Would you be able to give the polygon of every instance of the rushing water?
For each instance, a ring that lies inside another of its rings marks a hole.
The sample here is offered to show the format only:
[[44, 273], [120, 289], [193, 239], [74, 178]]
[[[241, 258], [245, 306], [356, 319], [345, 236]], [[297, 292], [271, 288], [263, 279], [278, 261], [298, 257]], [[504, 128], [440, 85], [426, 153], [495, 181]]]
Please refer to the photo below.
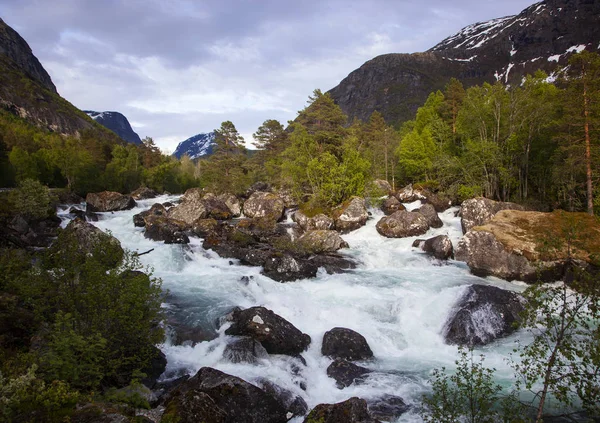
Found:
[[[250, 381], [265, 378], [302, 396], [311, 408], [320, 403], [334, 403], [356, 396], [367, 399], [389, 394], [401, 396], [408, 404], [417, 404], [428, 388], [427, 379], [432, 369], [442, 367], [452, 368], [457, 357], [457, 348], [443, 343], [441, 331], [454, 304], [468, 284], [490, 284], [513, 290], [523, 290], [523, 285], [510, 283], [494, 278], [484, 279], [471, 275], [465, 263], [452, 261], [442, 263], [411, 247], [415, 237], [400, 239], [387, 239], [376, 233], [375, 224], [383, 215], [379, 210], [372, 210], [372, 217], [363, 228], [343, 236], [351, 248], [342, 251], [359, 263], [357, 269], [343, 274], [331, 275], [321, 271], [316, 279], [284, 283], [274, 281], [260, 274], [260, 268], [239, 265], [235, 260], [220, 258], [214, 252], [203, 250], [201, 239], [193, 238], [188, 246], [168, 245], [143, 238], [143, 228], [134, 228], [132, 216], [156, 202], [173, 201], [176, 197], [163, 196], [155, 199], [139, 201], [137, 207], [128, 211], [101, 214], [101, 219], [95, 225], [110, 232], [119, 239], [124, 247], [139, 252], [155, 249], [140, 257], [143, 264], [151, 267], [169, 294], [167, 307], [176, 308], [181, 320], [209, 331], [218, 330], [218, 338], [191, 346], [173, 345], [167, 340], [161, 347], [169, 361], [164, 377], [175, 377], [185, 372], [193, 374], [202, 367], [209, 366]], [[274, 355], [257, 365], [230, 363], [221, 356], [229, 338], [224, 333], [225, 327], [217, 328], [217, 320], [234, 306], [245, 308], [260, 305], [272, 310], [312, 337], [312, 342], [303, 356], [308, 364], [300, 373], [292, 371], [294, 358]], [[373, 370], [364, 384], [337, 390], [334, 380], [326, 376], [326, 369], [332, 360], [320, 354], [323, 332], [338, 326], [350, 328], [362, 334], [368, 342], [375, 356], [373, 360], [357, 363]], [[497, 369], [498, 382], [509, 384], [513, 372], [505, 361], [519, 333], [484, 347], [481, 351], [486, 355], [486, 365]], [[456, 207], [439, 214], [445, 225], [418, 238], [426, 238], [442, 234], [448, 235], [455, 246], [462, 235]], [[420, 422], [416, 408], [401, 417], [399, 422]], [[409, 210], [418, 207], [420, 202], [405, 205]], [[306, 390], [299, 389], [299, 379], [305, 382]], [[241, 282], [243, 276], [249, 276], [249, 283]], [[302, 422], [301, 417], [291, 421]]]

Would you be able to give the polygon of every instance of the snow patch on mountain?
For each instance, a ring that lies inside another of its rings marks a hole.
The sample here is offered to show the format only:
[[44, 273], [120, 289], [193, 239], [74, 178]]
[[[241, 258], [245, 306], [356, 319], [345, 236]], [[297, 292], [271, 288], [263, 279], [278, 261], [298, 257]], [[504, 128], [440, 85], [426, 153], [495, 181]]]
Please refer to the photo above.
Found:
[[173, 155], [179, 159], [186, 155], [192, 159], [196, 159], [202, 157], [212, 154], [215, 143], [215, 135], [214, 131], [209, 133], [201, 133], [193, 136], [179, 143]]

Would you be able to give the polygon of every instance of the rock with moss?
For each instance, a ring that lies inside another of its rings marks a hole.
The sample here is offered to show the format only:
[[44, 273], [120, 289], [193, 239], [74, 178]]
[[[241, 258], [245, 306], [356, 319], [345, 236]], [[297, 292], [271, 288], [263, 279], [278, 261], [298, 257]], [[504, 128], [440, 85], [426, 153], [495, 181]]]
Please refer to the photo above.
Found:
[[249, 383], [239, 378], [208, 367], [203, 367], [194, 376], [179, 386], [165, 403], [165, 411], [162, 418], [162, 422], [195, 423], [199, 422], [210, 423], [286, 423], [288, 419], [286, 411], [277, 399], [256, 386]]
[[353, 397], [345, 401], [334, 404], [319, 404], [312, 410], [304, 420], [303, 423], [382, 423], [369, 415], [367, 403], [364, 399]]
[[304, 251], [314, 254], [335, 252], [340, 249], [349, 247], [348, 243], [341, 238], [338, 232], [331, 230], [311, 230], [302, 235], [296, 242]]
[[268, 192], [256, 191], [244, 202], [243, 209], [244, 215], [251, 218], [265, 218], [274, 221], [278, 221], [282, 218], [284, 209], [285, 207], [284, 202], [278, 195]]
[[461, 218], [461, 226], [464, 234], [466, 233], [474, 227], [483, 225], [489, 221], [497, 213], [502, 210], [517, 210], [521, 211], [525, 210], [523, 206], [514, 203], [506, 202], [498, 202], [482, 197], [479, 197], [467, 200], [462, 203], [460, 212]]
[[136, 206], [135, 200], [130, 196], [121, 194], [117, 192], [105, 191], [97, 193], [89, 193], [86, 197], [86, 212], [111, 212], [131, 209]]
[[168, 215], [170, 218], [182, 221], [191, 226], [198, 219], [204, 219], [208, 217], [208, 212], [203, 199], [204, 194], [202, 190], [198, 188], [191, 188], [193, 189], [188, 189], [182, 197], [180, 204], [173, 207], [168, 210]]
[[412, 202], [419, 200], [425, 200], [426, 197], [421, 189], [417, 188], [414, 188], [412, 184], [410, 184], [395, 192], [395, 196], [399, 201], [403, 203]]
[[333, 217], [335, 224], [335, 229], [342, 233], [347, 233], [360, 228], [365, 225], [368, 218], [368, 214], [364, 198], [354, 197], [344, 203], [333, 211]]
[[134, 226], [139, 227], [145, 227], [146, 223], [144, 218], [151, 216], [167, 216], [167, 210], [161, 203], [156, 203], [151, 206], [151, 208], [141, 212], [133, 216]]
[[330, 217], [322, 213], [320, 213], [312, 217], [308, 217], [305, 213], [299, 210], [292, 215], [292, 220], [298, 224], [303, 231], [320, 230], [329, 230], [333, 229], [335, 225], [334, 220]]
[[142, 186], [134, 191], [130, 194], [133, 199], [136, 200], [142, 200], [155, 198], [159, 194], [155, 191], [145, 186]]
[[404, 210], [406, 210], [404, 206], [396, 197], [392, 196], [390, 196], [384, 200], [381, 206], [381, 208], [385, 215], [390, 215], [397, 211]]
[[398, 238], [422, 235], [430, 228], [427, 219], [420, 212], [411, 212], [404, 210], [396, 212], [389, 216], [384, 217], [377, 223], [376, 228], [380, 235], [390, 238]]
[[[87, 255], [97, 254], [101, 261], [103, 263], [109, 267], [113, 267], [121, 262], [124, 255], [124, 251], [118, 239], [104, 232], [100, 229], [80, 218], [76, 218], [69, 223], [63, 232], [59, 237], [60, 245], [55, 245], [58, 249], [59, 247], [74, 244], [80, 254]], [[63, 251], [69, 251], [68, 248]]]
[[422, 214], [426, 219], [428, 224], [431, 228], [441, 228], [443, 225], [443, 223], [439, 217], [433, 205], [429, 203], [425, 203], [419, 208], [414, 211]]
[[163, 241], [167, 244], [185, 244], [189, 243], [189, 238], [186, 233], [187, 226], [184, 222], [164, 216], [156, 215], [150, 215], [144, 219], [146, 229], [144, 233], [144, 236], [155, 241]]
[[242, 211], [240, 202], [236, 196], [230, 193], [217, 194], [217, 198], [221, 201], [227, 206], [233, 217], [239, 217]]
[[310, 336], [303, 333], [294, 326], [288, 321], [274, 313], [274, 312], [263, 307], [254, 307], [244, 310], [233, 311], [233, 324], [224, 332], [228, 335], [248, 336], [260, 342], [269, 354], [282, 354], [294, 356], [299, 354], [307, 348], [311, 341]]
[[207, 217], [212, 218], [216, 220], [225, 220], [233, 218], [233, 214], [226, 202], [218, 196], [212, 193], [207, 193], [202, 197], [202, 201], [206, 209]]

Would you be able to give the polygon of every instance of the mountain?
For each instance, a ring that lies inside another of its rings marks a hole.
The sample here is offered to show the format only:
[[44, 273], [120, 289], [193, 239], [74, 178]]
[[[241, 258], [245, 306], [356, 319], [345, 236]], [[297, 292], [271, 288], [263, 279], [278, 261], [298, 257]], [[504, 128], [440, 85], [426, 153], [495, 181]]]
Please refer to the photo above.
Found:
[[198, 158], [212, 154], [215, 143], [215, 135], [214, 131], [209, 133], [201, 133], [193, 136], [179, 143], [173, 155], [179, 159], [180, 159], [187, 154], [192, 159]]
[[485, 82], [493, 83], [498, 80], [510, 84], [520, 84], [524, 76], [541, 69], [547, 72], [552, 80], [557, 67], [566, 64], [571, 55], [584, 49], [596, 52], [600, 47], [600, 1], [588, 0], [547, 0], [528, 7], [519, 14], [470, 25], [423, 53], [405, 54], [388, 54], [376, 57], [348, 75], [340, 84], [329, 91], [330, 95], [348, 116], [350, 121], [356, 117], [366, 121], [374, 110], [379, 110], [388, 123], [399, 123], [412, 118], [431, 92], [443, 89], [452, 76], [458, 79], [467, 87]]
[[115, 142], [119, 139], [112, 133], [96, 122], [59, 95], [49, 75], [40, 63], [25, 40], [0, 18], [0, 111], [3, 115], [7, 112], [22, 118], [41, 129], [66, 135], [79, 136], [84, 132], [89, 133], [95, 137]]
[[112, 111], [98, 112], [94, 111], [84, 110], [85, 113], [94, 120], [115, 133], [121, 138], [127, 142], [139, 145], [143, 143], [142, 142], [138, 134], [134, 132], [127, 118], [121, 113]]

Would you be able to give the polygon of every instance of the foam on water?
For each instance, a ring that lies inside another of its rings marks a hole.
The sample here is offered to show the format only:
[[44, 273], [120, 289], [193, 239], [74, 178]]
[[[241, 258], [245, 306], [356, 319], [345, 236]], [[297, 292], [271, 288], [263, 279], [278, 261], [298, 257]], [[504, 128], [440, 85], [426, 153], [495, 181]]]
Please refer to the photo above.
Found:
[[[417, 404], [427, 389], [427, 378], [433, 368], [444, 366], [451, 369], [457, 356], [456, 347], [444, 344], [441, 332], [453, 305], [469, 284], [478, 283], [491, 284], [515, 290], [524, 288], [494, 278], [482, 279], [470, 274], [465, 264], [453, 261], [442, 263], [411, 247], [416, 237], [401, 239], [388, 239], [379, 235], [374, 227], [383, 214], [371, 209], [372, 217], [363, 228], [342, 236], [351, 247], [344, 252], [359, 263], [357, 269], [344, 274], [330, 275], [320, 271], [317, 278], [287, 283], [278, 283], [260, 274], [260, 267], [240, 266], [236, 260], [219, 258], [214, 252], [202, 249], [200, 239], [192, 238], [189, 246], [167, 245], [144, 238], [142, 229], [133, 227], [132, 216], [156, 202], [175, 201], [177, 197], [163, 196], [155, 199], [139, 201], [137, 207], [128, 211], [101, 214], [97, 226], [110, 232], [119, 239], [124, 247], [139, 252], [155, 249], [139, 258], [143, 264], [152, 267], [155, 275], [163, 280], [163, 288], [169, 291], [167, 302], [185, 311], [185, 322], [210, 330], [215, 330], [217, 319], [237, 305], [243, 308], [260, 305], [272, 310], [312, 337], [312, 343], [303, 355], [308, 365], [297, 370], [298, 360], [285, 356], [271, 356], [257, 365], [228, 363], [222, 355], [229, 338], [224, 332], [227, 326], [218, 329], [218, 338], [191, 346], [176, 346], [167, 341], [161, 347], [169, 360], [165, 377], [174, 377], [184, 372], [192, 374], [202, 367], [210, 366], [250, 381], [266, 378], [302, 396], [311, 408], [320, 403], [340, 402], [355, 395], [367, 399], [389, 394], [401, 396], [409, 403]], [[331, 361], [320, 354], [323, 332], [337, 326], [351, 328], [364, 336], [373, 350], [375, 359], [360, 364], [374, 371], [363, 385], [354, 385], [339, 391], [325, 372]], [[484, 347], [487, 365], [498, 369], [499, 382], [508, 382], [513, 375], [505, 360], [518, 334]], [[459, 218], [455, 216], [458, 208], [452, 208], [439, 215], [445, 225], [418, 238], [427, 238], [442, 234], [448, 235], [455, 246], [462, 235]], [[417, 412], [413, 411], [402, 416], [400, 422], [420, 422]], [[420, 206], [419, 201], [407, 205], [409, 211]], [[299, 388], [299, 381], [306, 383], [306, 392]], [[240, 282], [243, 276], [248, 276], [247, 283]]]

